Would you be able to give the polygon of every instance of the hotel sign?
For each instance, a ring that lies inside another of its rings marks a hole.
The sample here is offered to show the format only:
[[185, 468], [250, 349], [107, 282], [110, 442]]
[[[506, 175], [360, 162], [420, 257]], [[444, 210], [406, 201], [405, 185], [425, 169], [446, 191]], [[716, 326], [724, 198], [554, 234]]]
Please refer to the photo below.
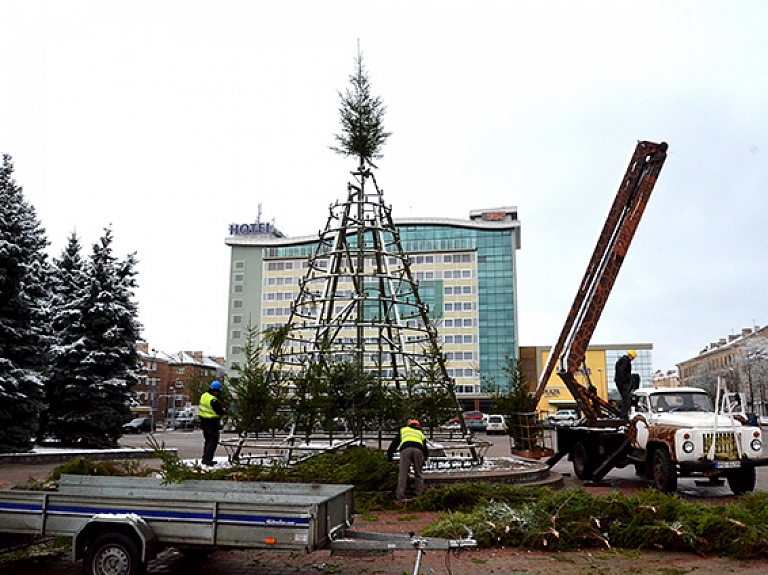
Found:
[[502, 221], [506, 220], [507, 212], [503, 211], [494, 211], [490, 212], [482, 212], [482, 219], [485, 221]]
[[230, 224], [229, 229], [230, 235], [260, 235], [264, 234], [268, 235], [272, 233], [273, 229], [271, 224], [269, 223], [256, 222], [251, 224]]

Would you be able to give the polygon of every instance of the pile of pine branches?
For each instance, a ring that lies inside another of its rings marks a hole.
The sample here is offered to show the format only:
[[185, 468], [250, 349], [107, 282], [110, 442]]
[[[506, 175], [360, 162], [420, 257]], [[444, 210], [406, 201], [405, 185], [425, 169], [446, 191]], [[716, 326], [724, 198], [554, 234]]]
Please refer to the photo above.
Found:
[[466, 510], [445, 514], [421, 533], [425, 536], [453, 538], [465, 536], [470, 528], [481, 547], [517, 547], [542, 550], [577, 550], [587, 548], [622, 548], [690, 551], [705, 555], [714, 554], [742, 559], [768, 556], [768, 493], [749, 493], [726, 507], [693, 502], [650, 489], [631, 495], [616, 493], [594, 497], [582, 489], [555, 491], [549, 489], [495, 485], [465, 484], [430, 490], [418, 504], [418, 508], [437, 510], [462, 500], [474, 501], [473, 507], [467, 511], [465, 502], [458, 506]]

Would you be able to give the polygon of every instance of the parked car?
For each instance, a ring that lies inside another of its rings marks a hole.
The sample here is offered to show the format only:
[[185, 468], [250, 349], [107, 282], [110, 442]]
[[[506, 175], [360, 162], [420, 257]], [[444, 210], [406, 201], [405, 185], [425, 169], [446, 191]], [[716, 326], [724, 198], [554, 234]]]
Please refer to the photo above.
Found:
[[493, 434], [506, 434], [507, 430], [507, 426], [505, 418], [503, 415], [496, 414], [492, 414], [488, 416], [486, 426], [486, 433], [490, 435]]
[[195, 426], [193, 417], [189, 416], [181, 416], [174, 419], [171, 424], [171, 429], [179, 430], [193, 430]]
[[547, 420], [551, 423], [561, 425], [570, 425], [576, 422], [579, 418], [578, 412], [573, 409], [561, 409], [555, 413], [548, 416]]
[[145, 432], [150, 433], [154, 433], [155, 427], [151, 418], [135, 418], [122, 426], [123, 433], [130, 433], [139, 434]]
[[477, 431], [486, 431], [487, 415], [479, 411], [468, 411], [463, 413], [463, 417], [468, 430]]

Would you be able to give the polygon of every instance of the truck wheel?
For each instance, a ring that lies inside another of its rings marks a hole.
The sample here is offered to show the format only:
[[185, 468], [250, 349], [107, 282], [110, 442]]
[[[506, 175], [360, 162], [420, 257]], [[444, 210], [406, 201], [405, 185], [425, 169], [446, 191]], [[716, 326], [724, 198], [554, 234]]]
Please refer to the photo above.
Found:
[[146, 565], [141, 562], [139, 550], [134, 542], [127, 536], [117, 533], [110, 533], [99, 536], [89, 544], [83, 560], [84, 575], [143, 575]]
[[590, 454], [586, 446], [582, 442], [578, 442], [573, 445], [571, 455], [574, 472], [578, 479], [583, 480], [589, 480], [592, 478], [595, 467], [594, 459]]
[[672, 461], [668, 450], [664, 447], [659, 447], [654, 451], [653, 458], [653, 486], [659, 491], [665, 493], [672, 493], [676, 491], [677, 487], [677, 472], [675, 464]]
[[755, 467], [751, 466], [741, 468], [729, 471], [727, 475], [728, 484], [735, 496], [736, 495], [740, 495], [744, 493], [753, 491], [755, 486], [756, 476]]

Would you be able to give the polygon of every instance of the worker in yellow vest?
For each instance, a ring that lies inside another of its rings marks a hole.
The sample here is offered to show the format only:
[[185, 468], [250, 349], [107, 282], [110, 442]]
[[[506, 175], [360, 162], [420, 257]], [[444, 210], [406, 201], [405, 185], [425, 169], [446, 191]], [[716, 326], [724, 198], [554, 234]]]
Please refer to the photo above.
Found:
[[220, 429], [220, 421], [225, 411], [219, 400], [221, 392], [221, 383], [218, 381], [213, 381], [210, 385], [209, 389], [201, 396], [199, 403], [199, 414], [204, 440], [202, 463], [207, 466], [215, 466], [213, 458], [219, 441]]
[[406, 427], [401, 428], [398, 435], [389, 446], [387, 454], [390, 461], [392, 460], [396, 451], [400, 451], [398, 483], [396, 493], [396, 500], [404, 503], [407, 483], [411, 467], [413, 468], [415, 483], [415, 496], [420, 496], [424, 491], [423, 466], [428, 457], [428, 451], [426, 445], [426, 439], [421, 429], [420, 421], [412, 418]]

